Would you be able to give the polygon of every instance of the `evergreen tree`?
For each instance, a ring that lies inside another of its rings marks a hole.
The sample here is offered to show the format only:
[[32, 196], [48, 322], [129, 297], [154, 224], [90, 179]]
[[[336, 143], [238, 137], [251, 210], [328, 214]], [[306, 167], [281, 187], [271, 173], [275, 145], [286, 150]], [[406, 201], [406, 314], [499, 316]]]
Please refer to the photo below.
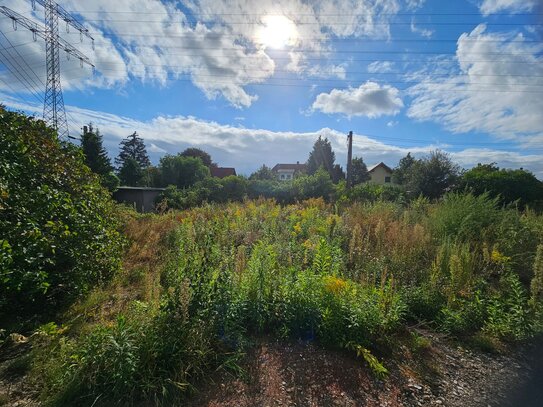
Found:
[[401, 185], [406, 184], [408, 180], [410, 170], [416, 161], [411, 155], [409, 151], [408, 154], [400, 160], [398, 166], [394, 170], [393, 174], [393, 178], [395, 183]]
[[127, 159], [125, 159], [119, 171], [119, 177], [122, 185], [127, 186], [143, 186], [144, 182], [144, 176], [145, 174], [139, 162], [129, 156]]
[[[115, 162], [119, 171], [125, 166], [125, 162], [129, 159], [133, 159], [138, 164], [141, 171], [151, 165], [146, 149], [145, 145], [142, 138], [138, 136], [136, 132], [131, 135], [121, 141], [120, 146], [121, 150], [118, 156], [115, 160]], [[134, 163], [130, 163], [126, 168], [132, 167]]]
[[91, 122], [88, 126], [85, 126], [83, 133], [81, 136], [81, 144], [85, 159], [86, 165], [95, 173], [102, 176], [108, 175], [113, 170], [111, 162], [103, 145], [103, 138], [98, 129], [94, 130]]
[[351, 160], [352, 180], [352, 185], [355, 185], [363, 183], [367, 181], [371, 178], [366, 165], [361, 157], [356, 157]]
[[321, 167], [329, 174], [331, 179], [337, 179], [339, 175], [338, 170], [334, 165], [335, 161], [335, 154], [332, 149], [331, 144], [327, 138], [323, 139], [320, 135], [315, 143], [307, 161], [307, 171], [308, 175], [314, 175]]

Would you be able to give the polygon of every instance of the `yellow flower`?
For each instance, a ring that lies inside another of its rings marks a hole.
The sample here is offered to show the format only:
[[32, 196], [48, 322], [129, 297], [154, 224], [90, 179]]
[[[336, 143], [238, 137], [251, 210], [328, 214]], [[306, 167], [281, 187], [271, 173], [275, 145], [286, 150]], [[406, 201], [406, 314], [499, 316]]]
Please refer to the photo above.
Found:
[[493, 249], [491, 254], [491, 258], [492, 262], [499, 264], [504, 264], [510, 261], [511, 259], [510, 257], [506, 256], [501, 253], [496, 249]]
[[300, 222], [299, 222], [295, 224], [293, 228], [296, 234], [297, 233], [301, 233], [302, 229]]
[[331, 293], [336, 295], [338, 294], [345, 289], [347, 284], [346, 281], [340, 278], [332, 276], [327, 276], [325, 279], [325, 290]]

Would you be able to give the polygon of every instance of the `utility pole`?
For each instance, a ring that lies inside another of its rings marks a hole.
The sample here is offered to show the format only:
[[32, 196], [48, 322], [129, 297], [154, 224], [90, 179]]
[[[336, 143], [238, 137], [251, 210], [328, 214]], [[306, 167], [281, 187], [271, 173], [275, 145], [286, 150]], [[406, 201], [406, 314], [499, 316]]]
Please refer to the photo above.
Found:
[[45, 25], [40, 25], [28, 18], [4, 6], [0, 6], [0, 12], [11, 19], [15, 30], [19, 24], [32, 32], [34, 41], [39, 37], [46, 41], [46, 56], [47, 78], [44, 102], [43, 119], [58, 132], [59, 137], [64, 139], [69, 138], [69, 134], [61, 86], [60, 63], [60, 51], [64, 50], [68, 58], [72, 55], [79, 60], [82, 67], [84, 63], [90, 65], [94, 70], [94, 66], [88, 57], [83, 54], [73, 46], [59, 36], [59, 18], [65, 22], [67, 33], [70, 26], [79, 31], [81, 42], [86, 35], [92, 42], [94, 47], [94, 40], [87, 29], [58, 4], [52, 0], [31, 0], [33, 10], [36, 2], [44, 8], [45, 14]]
[[348, 141], [348, 146], [347, 167], [347, 178], [346, 182], [348, 190], [352, 187], [352, 149], [353, 133], [354, 132], [350, 131], [347, 137]]

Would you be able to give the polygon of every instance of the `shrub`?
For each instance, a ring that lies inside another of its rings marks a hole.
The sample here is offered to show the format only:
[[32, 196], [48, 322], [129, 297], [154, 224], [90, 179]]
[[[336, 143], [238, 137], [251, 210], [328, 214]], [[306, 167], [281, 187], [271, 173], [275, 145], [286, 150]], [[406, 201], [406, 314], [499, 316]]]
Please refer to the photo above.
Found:
[[60, 143], [55, 133], [42, 122], [17, 113], [7, 111], [0, 107], [0, 201], [0, 265], [0, 312], [15, 312], [42, 311], [45, 307], [69, 301], [87, 290], [93, 285], [107, 280], [119, 267], [122, 246], [113, 204], [107, 191], [100, 186], [100, 180], [85, 166], [81, 151], [70, 143]]

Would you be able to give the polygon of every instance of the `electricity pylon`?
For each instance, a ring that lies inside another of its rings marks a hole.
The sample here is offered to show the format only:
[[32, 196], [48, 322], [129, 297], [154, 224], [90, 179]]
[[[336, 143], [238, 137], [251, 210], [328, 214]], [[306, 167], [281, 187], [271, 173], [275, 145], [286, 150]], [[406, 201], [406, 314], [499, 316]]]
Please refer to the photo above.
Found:
[[46, 46], [46, 61], [47, 77], [44, 103], [43, 118], [48, 124], [57, 130], [59, 137], [68, 138], [69, 134], [61, 86], [60, 63], [60, 51], [64, 50], [68, 58], [72, 56], [80, 60], [81, 67], [84, 63], [90, 65], [94, 70], [94, 66], [88, 57], [83, 54], [68, 42], [59, 37], [59, 18], [66, 22], [66, 30], [68, 31], [70, 26], [76, 29], [80, 34], [81, 42], [84, 35], [92, 41], [94, 48], [94, 40], [87, 29], [58, 4], [52, 0], [32, 0], [33, 10], [36, 2], [45, 9], [45, 25], [40, 25], [28, 18], [4, 6], [0, 6], [0, 12], [11, 19], [15, 31], [19, 24], [33, 33], [34, 42], [39, 37], [45, 40]]

